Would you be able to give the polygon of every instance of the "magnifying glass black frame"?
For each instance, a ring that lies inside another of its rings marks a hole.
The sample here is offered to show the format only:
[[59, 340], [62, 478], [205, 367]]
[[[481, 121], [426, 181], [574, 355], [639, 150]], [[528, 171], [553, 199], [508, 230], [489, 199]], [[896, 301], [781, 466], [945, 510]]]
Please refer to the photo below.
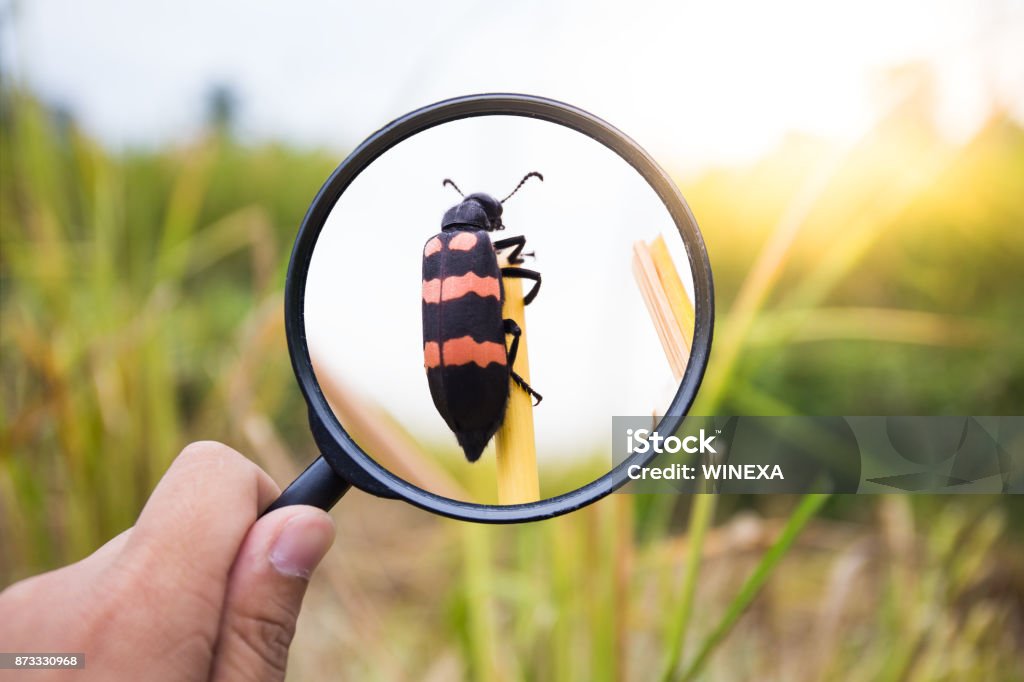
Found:
[[393, 475], [359, 447], [334, 415], [316, 379], [305, 335], [304, 298], [309, 266], [318, 237], [334, 205], [353, 180], [376, 159], [407, 138], [441, 124], [478, 116], [520, 116], [559, 124], [594, 139], [624, 159], [647, 181], [667, 208], [684, 241], [694, 283], [695, 325], [690, 355], [682, 381], [657, 430], [662, 433], [675, 433], [693, 402], [708, 361], [713, 332], [714, 300], [712, 275], [706, 248], [694, 216], [673, 181], [637, 143], [603, 120], [574, 106], [542, 97], [518, 94], [479, 94], [440, 101], [400, 117], [369, 137], [340, 164], [320, 190], [303, 220], [293, 248], [285, 289], [286, 334], [293, 368], [309, 410], [311, 430], [322, 455], [307, 468], [266, 511], [293, 504], [308, 504], [329, 510], [352, 485], [377, 496], [403, 499], [424, 509], [456, 519], [488, 523], [514, 523], [546, 519], [570, 512], [600, 499], [626, 483], [629, 466], [646, 464], [656, 453], [635, 453], [602, 477], [568, 493], [531, 503], [512, 505], [487, 505], [454, 500], [429, 492]]

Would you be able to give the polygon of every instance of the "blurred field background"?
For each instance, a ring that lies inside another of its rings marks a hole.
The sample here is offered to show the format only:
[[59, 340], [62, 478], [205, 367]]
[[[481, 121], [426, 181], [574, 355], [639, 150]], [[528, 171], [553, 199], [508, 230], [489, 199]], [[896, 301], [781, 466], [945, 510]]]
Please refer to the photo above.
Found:
[[[724, 497], [613, 496], [569, 517], [526, 526], [482, 527], [435, 518], [412, 507], [352, 492], [334, 510], [339, 539], [311, 587], [291, 655], [290, 679], [537, 680], [683, 679], [1024, 680], [1024, 503], [1012, 496]], [[250, 140], [236, 134], [231, 91], [211, 90], [204, 127], [182, 141], [113, 149], [79, 124], [74, 114], [5, 77], [0, 104], [0, 358], [3, 398], [0, 432], [0, 585], [80, 558], [129, 525], [170, 460], [190, 439], [221, 439], [258, 461], [283, 485], [315, 454], [284, 341], [281, 294], [291, 239], [313, 195], [341, 157], [309, 146]], [[1024, 399], [1024, 128], [1011, 113], [994, 105], [984, 124], [963, 140], [952, 140], [935, 129], [933, 73], [913, 63], [890, 73], [902, 93], [869, 130], [846, 143], [795, 132], [757, 159], [692, 172], [667, 160], [705, 233], [716, 278], [718, 317], [712, 359], [695, 414], [1020, 414]]]

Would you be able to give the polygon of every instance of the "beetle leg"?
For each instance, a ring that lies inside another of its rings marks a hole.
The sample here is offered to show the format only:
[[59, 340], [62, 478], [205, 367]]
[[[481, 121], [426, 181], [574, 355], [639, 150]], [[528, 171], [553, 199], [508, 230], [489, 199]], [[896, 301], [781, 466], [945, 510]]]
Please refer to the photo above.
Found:
[[493, 246], [496, 252], [512, 247], [515, 247], [508, 256], [508, 262], [513, 265], [517, 265], [524, 262], [521, 254], [525, 246], [526, 238], [524, 235], [517, 236], [499, 240], [493, 242]]
[[510, 370], [510, 379], [524, 390], [532, 397], [536, 399], [534, 406], [538, 405], [544, 398], [529, 386], [522, 377], [512, 370], [518, 352], [521, 329], [513, 319], [508, 318], [503, 321], [505, 328], [505, 333], [513, 336], [512, 342], [508, 352], [508, 366]]
[[503, 319], [505, 333], [513, 336], [512, 342], [508, 352], [508, 367], [512, 369], [518, 352], [519, 342], [521, 334], [521, 329], [515, 321], [510, 318]]
[[501, 272], [504, 277], [512, 277], [532, 280], [535, 284], [524, 297], [524, 305], [529, 305], [534, 299], [539, 291], [541, 284], [541, 274], [536, 271], [528, 269], [516, 267], [502, 267]]
[[535, 391], [529, 384], [527, 384], [523, 378], [515, 372], [510, 373], [511, 378], [517, 385], [528, 393], [531, 397], [535, 398], [534, 407], [540, 404], [543, 399], [543, 396]]

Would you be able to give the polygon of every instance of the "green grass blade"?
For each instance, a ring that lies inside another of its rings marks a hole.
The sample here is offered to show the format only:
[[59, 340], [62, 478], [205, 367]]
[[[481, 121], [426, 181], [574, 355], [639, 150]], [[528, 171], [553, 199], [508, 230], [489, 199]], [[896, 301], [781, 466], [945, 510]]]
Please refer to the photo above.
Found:
[[740, 617], [753, 601], [779, 562], [786, 554], [807, 523], [818, 511], [831, 495], [825, 494], [810, 494], [803, 497], [773, 545], [763, 556], [736, 596], [726, 609], [725, 614], [701, 645], [695, 658], [680, 680], [692, 680], [700, 673], [717, 647], [727, 636]]
[[712, 523], [717, 500], [714, 494], [701, 494], [694, 497], [688, 527], [687, 553], [681, 590], [679, 606], [674, 612], [675, 618], [670, 624], [666, 643], [666, 656], [661, 679], [670, 680], [677, 669], [683, 651], [689, 623], [692, 613], [693, 602], [699, 575], [706, 532]]
[[468, 621], [466, 630], [468, 651], [467, 659], [470, 664], [471, 678], [477, 680], [495, 680], [498, 671], [495, 646], [500, 640], [496, 626], [496, 622], [491, 556], [493, 551], [490, 540], [492, 529], [478, 524], [468, 523], [461, 526], [467, 611]]

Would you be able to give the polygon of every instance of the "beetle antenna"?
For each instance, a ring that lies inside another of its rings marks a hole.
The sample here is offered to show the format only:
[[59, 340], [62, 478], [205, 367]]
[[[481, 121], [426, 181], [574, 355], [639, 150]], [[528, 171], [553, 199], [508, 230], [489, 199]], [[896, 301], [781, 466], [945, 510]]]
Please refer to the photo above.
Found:
[[514, 195], [523, 185], [528, 179], [532, 177], [536, 177], [543, 182], [543, 176], [538, 172], [529, 172], [520, 182], [513, 191], [500, 202], [502, 204]]
[[450, 179], [447, 178], [443, 180], [442, 186], [451, 185], [461, 196], [465, 196], [456, 184]]

